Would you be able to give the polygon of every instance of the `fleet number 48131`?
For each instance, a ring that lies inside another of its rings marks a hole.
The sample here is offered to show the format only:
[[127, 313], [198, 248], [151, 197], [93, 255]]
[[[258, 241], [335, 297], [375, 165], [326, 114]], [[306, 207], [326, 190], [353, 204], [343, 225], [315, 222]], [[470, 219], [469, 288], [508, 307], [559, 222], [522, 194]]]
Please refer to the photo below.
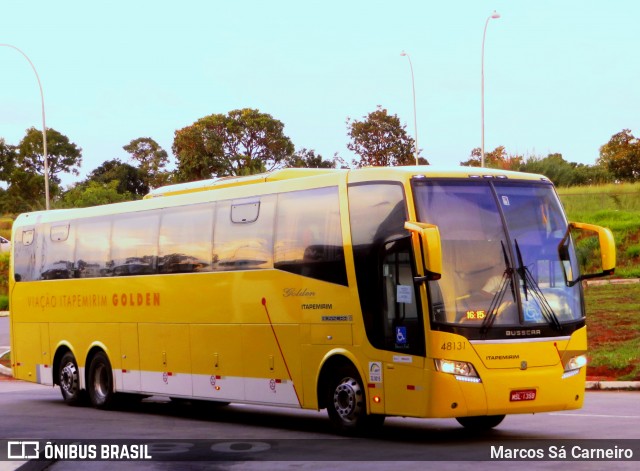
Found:
[[460, 341], [450, 341], [446, 342], [443, 342], [441, 346], [441, 350], [451, 351], [456, 350], [462, 350], [466, 349], [466, 342]]

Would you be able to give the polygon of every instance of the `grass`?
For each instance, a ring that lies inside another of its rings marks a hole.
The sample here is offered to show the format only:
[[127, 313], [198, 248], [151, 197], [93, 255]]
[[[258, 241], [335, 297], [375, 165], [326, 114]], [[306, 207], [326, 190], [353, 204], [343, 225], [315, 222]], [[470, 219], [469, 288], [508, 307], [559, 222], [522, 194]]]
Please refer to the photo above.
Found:
[[6, 216], [2, 216], [4, 217], [0, 217], [0, 236], [1, 236], [9, 240], [11, 239], [11, 230], [13, 222], [13, 218]]
[[590, 286], [585, 289], [585, 294], [587, 313], [589, 352], [588, 376], [603, 379], [630, 380], [640, 380], [640, 323], [638, 319], [638, 313], [640, 309], [640, 284], [613, 284], [598, 286]]
[[616, 244], [617, 260], [616, 277], [623, 278], [636, 278], [640, 276], [640, 183], [628, 184], [583, 187], [559, 188], [558, 193], [567, 213], [569, 220], [595, 224], [607, 227], [612, 230]]

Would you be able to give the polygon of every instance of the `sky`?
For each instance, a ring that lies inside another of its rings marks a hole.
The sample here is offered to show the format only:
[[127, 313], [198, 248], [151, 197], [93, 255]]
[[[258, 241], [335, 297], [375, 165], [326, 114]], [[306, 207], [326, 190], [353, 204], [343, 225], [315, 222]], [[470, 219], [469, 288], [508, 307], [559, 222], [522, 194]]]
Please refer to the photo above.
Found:
[[[347, 118], [362, 119], [379, 105], [398, 116], [412, 138], [417, 134], [421, 155], [436, 165], [458, 165], [481, 143], [481, 87], [482, 39], [486, 21], [495, 9], [501, 16], [488, 22], [485, 46], [485, 151], [503, 145], [510, 154], [543, 156], [560, 152], [567, 161], [594, 165], [602, 145], [624, 128], [640, 136], [639, 2], [634, 0], [491, 0], [364, 0], [284, 1], [113, 0], [108, 2], [0, 0], [0, 43], [19, 47], [32, 61], [42, 82], [47, 126], [62, 133], [83, 150], [81, 177], [62, 176], [65, 185], [81, 179], [107, 159], [129, 159], [122, 147], [138, 137], [152, 137], [171, 155], [174, 132], [208, 115], [253, 107], [285, 123], [285, 133], [297, 148], [313, 149], [328, 160], [337, 152], [348, 162], [355, 156], [347, 149]], [[41, 99], [35, 75], [25, 57], [9, 47], [0, 47], [0, 137], [17, 146], [28, 127], [42, 128]], [[415, 85], [417, 119], [414, 123], [411, 67], [403, 50], [409, 54]]]

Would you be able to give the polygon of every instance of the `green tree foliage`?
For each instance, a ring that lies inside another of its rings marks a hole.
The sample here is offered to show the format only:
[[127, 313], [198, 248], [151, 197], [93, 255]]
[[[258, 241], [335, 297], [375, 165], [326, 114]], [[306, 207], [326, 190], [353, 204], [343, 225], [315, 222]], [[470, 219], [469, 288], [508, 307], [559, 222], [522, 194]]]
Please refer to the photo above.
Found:
[[[55, 182], [60, 183], [60, 179], [56, 176], [60, 173], [72, 173], [74, 176], [79, 174], [79, 168], [82, 162], [82, 150], [70, 141], [68, 137], [53, 129], [48, 128], [46, 133], [47, 137], [47, 156], [50, 179]], [[19, 153], [19, 162], [25, 171], [33, 173], [44, 174], [44, 154], [42, 132], [33, 127], [26, 130], [26, 135], [18, 145]]]
[[149, 192], [148, 175], [141, 169], [120, 161], [119, 159], [113, 159], [103, 163], [89, 174], [87, 179], [83, 184], [94, 182], [104, 184], [116, 181], [117, 183], [116, 190], [121, 194], [128, 195], [132, 199], [140, 199]]
[[156, 141], [148, 137], [141, 137], [133, 140], [122, 148], [130, 154], [132, 160], [138, 163], [142, 178], [146, 186], [152, 188], [156, 188], [164, 185], [168, 183], [170, 174], [165, 170], [166, 166], [169, 162], [168, 154]]
[[95, 181], [90, 181], [76, 186], [65, 192], [61, 200], [57, 205], [58, 207], [67, 208], [88, 207], [126, 201], [133, 199], [132, 195], [128, 193], [120, 193], [118, 190], [119, 181], [115, 180], [107, 183], [102, 183]]
[[325, 161], [320, 154], [316, 155], [313, 149], [309, 150], [304, 148], [296, 152], [292, 156], [285, 158], [285, 163], [286, 167], [305, 168], [335, 168], [336, 164], [335, 160], [333, 161]]
[[[406, 133], [406, 125], [402, 125], [397, 115], [389, 115], [386, 109], [378, 106], [376, 110], [363, 117], [362, 121], [346, 118], [347, 130], [350, 141], [347, 145], [348, 149], [360, 156], [360, 160], [352, 160], [353, 165], [357, 167], [372, 166], [390, 166], [415, 165], [415, 141]], [[422, 158], [422, 164], [428, 164], [427, 160]]]
[[282, 166], [287, 158], [293, 154], [294, 146], [288, 137], [284, 135], [284, 124], [268, 114], [262, 113], [255, 109], [246, 108], [230, 111], [227, 115], [213, 114], [200, 119], [191, 125], [176, 131], [172, 150], [178, 161], [177, 177], [181, 181], [185, 181], [210, 178], [214, 176], [248, 175], [270, 170]]
[[17, 159], [17, 152], [15, 146], [10, 145], [5, 142], [4, 138], [0, 138], [0, 181], [8, 182], [10, 180], [10, 176], [15, 167]]
[[617, 179], [621, 181], [634, 182], [640, 180], [640, 140], [634, 136], [629, 129], [623, 129], [622, 131], [612, 136], [608, 143], [607, 143], [600, 148], [600, 156], [597, 163], [607, 168], [610, 173]]
[[552, 181], [556, 186], [565, 187], [580, 185], [605, 183], [611, 181], [611, 175], [602, 166], [590, 166], [567, 161], [563, 159], [562, 155], [558, 153], [553, 153], [544, 158], [533, 156], [528, 159], [519, 169], [524, 172], [543, 174]]
[[[524, 158], [518, 155], [512, 155], [507, 153], [504, 146], [499, 146], [490, 152], [485, 152], [485, 167], [506, 170], [519, 170]], [[481, 148], [478, 147], [473, 149], [468, 160], [460, 163], [461, 166], [481, 167], [482, 157]]]
[[[45, 209], [45, 203], [44, 176], [26, 171], [19, 167], [15, 167], [12, 171], [9, 180], [9, 185], [5, 192], [0, 194], [0, 210], [4, 213], [16, 214], [31, 211]], [[52, 196], [58, 194], [58, 187], [56, 183], [51, 181], [50, 192]]]

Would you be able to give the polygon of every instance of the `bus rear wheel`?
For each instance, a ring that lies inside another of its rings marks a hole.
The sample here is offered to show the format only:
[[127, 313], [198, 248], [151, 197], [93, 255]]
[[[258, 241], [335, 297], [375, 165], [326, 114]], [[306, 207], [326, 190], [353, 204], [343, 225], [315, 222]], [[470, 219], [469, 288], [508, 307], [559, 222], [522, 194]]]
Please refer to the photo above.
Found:
[[505, 415], [493, 415], [489, 416], [483, 416], [463, 417], [455, 418], [459, 423], [466, 428], [471, 430], [480, 431], [492, 429], [501, 423], [505, 417]]
[[350, 435], [375, 430], [383, 425], [385, 415], [368, 415], [366, 409], [366, 397], [362, 382], [357, 372], [352, 368], [342, 368], [333, 375], [329, 382], [327, 390], [327, 406], [328, 414], [334, 429], [340, 433]]
[[113, 376], [111, 366], [108, 357], [104, 352], [100, 351], [95, 354], [90, 364], [88, 380], [88, 390], [90, 399], [93, 406], [99, 409], [107, 409], [113, 404], [115, 395], [113, 388]]
[[79, 371], [76, 360], [73, 354], [68, 351], [63, 356], [60, 362], [58, 373], [58, 380], [62, 396], [66, 404], [74, 406], [79, 405], [83, 402], [82, 392], [80, 388], [79, 375]]

